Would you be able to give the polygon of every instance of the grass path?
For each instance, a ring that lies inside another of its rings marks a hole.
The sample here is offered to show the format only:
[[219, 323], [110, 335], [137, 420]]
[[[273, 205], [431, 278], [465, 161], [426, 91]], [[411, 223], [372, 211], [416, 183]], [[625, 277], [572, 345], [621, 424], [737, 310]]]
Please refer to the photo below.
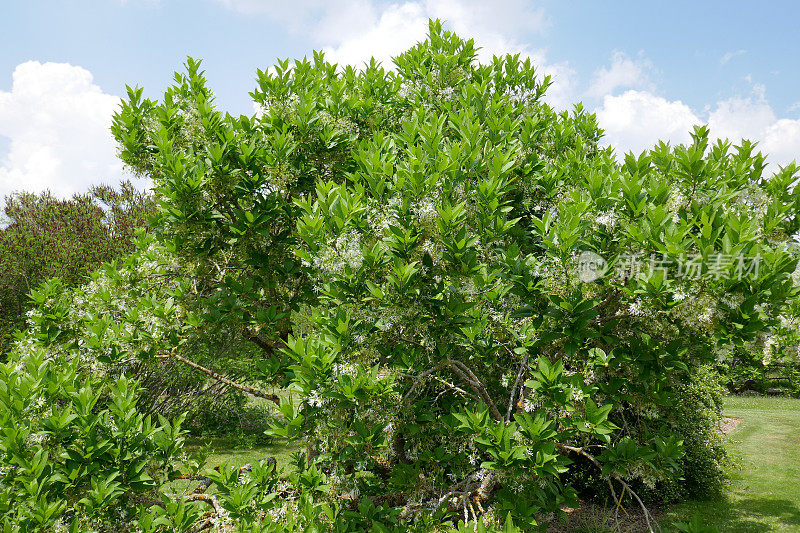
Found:
[[726, 402], [723, 415], [744, 419], [726, 438], [727, 447], [734, 461], [731, 473], [731, 481], [724, 498], [707, 502], [688, 502], [673, 509], [662, 519], [662, 523], [668, 524], [676, 520], [687, 520], [698, 512], [706, 525], [713, 526], [726, 533], [779, 531], [777, 532], [800, 532], [800, 400], [783, 398], [729, 397]]
[[[288, 445], [284, 440], [277, 440], [273, 443], [253, 446], [247, 446], [232, 438], [188, 438], [186, 444], [186, 449], [190, 452], [198, 452], [203, 446], [209, 446], [211, 452], [206, 463], [207, 468], [212, 468], [226, 464], [231, 466], [240, 467], [248, 463], [255, 463], [269, 457], [274, 457], [279, 471], [285, 470], [289, 464], [292, 454], [300, 449], [296, 444]], [[181, 480], [171, 481], [171, 490], [175, 492], [180, 493], [193, 490], [198, 483]]]

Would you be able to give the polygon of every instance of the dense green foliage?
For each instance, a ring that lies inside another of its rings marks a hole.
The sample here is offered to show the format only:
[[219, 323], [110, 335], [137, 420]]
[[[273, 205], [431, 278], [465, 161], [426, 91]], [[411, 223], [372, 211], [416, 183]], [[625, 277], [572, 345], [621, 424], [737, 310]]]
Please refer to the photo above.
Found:
[[148, 217], [154, 213], [153, 199], [126, 182], [118, 190], [105, 186], [94, 187], [90, 193], [65, 200], [56, 199], [49, 194], [19, 194], [5, 199], [3, 225], [0, 229], [0, 357], [8, 349], [12, 333], [24, 325], [25, 312], [29, 309], [28, 294], [45, 280], [56, 277], [69, 286], [75, 286], [85, 282], [89, 274], [102, 264], [131, 251], [134, 230], [145, 225]]
[[[201, 504], [214, 524], [249, 531], [430, 531], [463, 520], [459, 531], [533, 529], [576, 501], [579, 490], [608, 490], [616, 499], [705, 493], [719, 484], [721, 450], [714, 430], [719, 407], [707, 365], [777, 335], [795, 318], [797, 256], [791, 240], [798, 230], [795, 165], [764, 178], [764, 159], [749, 142], [709, 144], [707, 128], [696, 127], [690, 146], [664, 145], [620, 163], [598, 143], [603, 133], [582, 106], [559, 114], [541, 100], [550, 82], [517, 56], [496, 57], [490, 65], [476, 64], [474, 46], [431, 22], [429, 39], [396, 58], [394, 72], [372, 62], [359, 71], [326, 63], [321, 54], [258, 73], [258, 115], [235, 117], [217, 111], [198, 62], [191, 60], [160, 102], [143, 99], [141, 90], [131, 89], [112, 127], [127, 165], [154, 180], [159, 210], [152, 236], [138, 235], [134, 254], [96, 272], [87, 286], [68, 292], [50, 284], [37, 294], [28, 336], [17, 343], [6, 370], [32, 382], [30, 397], [44, 396], [37, 361], [85, 375], [110, 392], [92, 413], [102, 418], [121, 402], [135, 432], [120, 438], [139, 442], [135, 465], [158, 465], [158, 480], [180, 471], [191, 477], [199, 467], [176, 460], [180, 431], [164, 418], [154, 430], [142, 412], [161, 411], [155, 401], [185, 397], [186, 379], [158, 381], [177, 372], [203, 372], [202, 385], [215, 370], [276, 404], [269, 434], [306, 443], [289, 473], [278, 474], [267, 462], [206, 472], [214, 496], [169, 495], [169, 485], [149, 484], [151, 502], [140, 501], [121, 461], [97, 474], [95, 483], [121, 483], [100, 514], [88, 514], [63, 486], [31, 473], [57, 509], [39, 521], [45, 529], [56, 520], [117, 520], [131, 529], [185, 531], [200, 519]], [[24, 449], [0, 443], [1, 464], [15, 465], [60, 453], [60, 441], [41, 439]], [[32, 491], [3, 483], [0, 503], [21, 516], [33, 516]], [[14, 426], [24, 414], [12, 395], [0, 399], [3, 427]], [[145, 391], [138, 407], [118, 387], [135, 388], [124, 376], [138, 377]], [[76, 397], [65, 394], [58, 409], [80, 410]], [[281, 395], [258, 392], [254, 387], [279, 386]]]

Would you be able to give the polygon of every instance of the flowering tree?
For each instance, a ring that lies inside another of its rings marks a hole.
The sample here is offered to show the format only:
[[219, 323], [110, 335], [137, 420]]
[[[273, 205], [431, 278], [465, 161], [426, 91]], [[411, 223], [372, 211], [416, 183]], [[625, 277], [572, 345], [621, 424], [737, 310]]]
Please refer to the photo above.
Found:
[[[797, 230], [794, 165], [764, 180], [764, 158], [749, 144], [709, 143], [706, 128], [696, 128], [690, 146], [659, 145], [638, 157], [629, 154], [621, 166], [598, 144], [602, 131], [579, 105], [573, 113], [556, 113], [541, 100], [549, 82], [516, 56], [496, 57], [490, 65], [476, 65], [474, 46], [432, 23], [429, 39], [396, 58], [394, 73], [372, 62], [359, 72], [326, 63], [321, 55], [259, 73], [259, 87], [252, 95], [263, 111], [257, 118], [223, 116], [215, 110], [196, 61], [157, 105], [134, 93], [114, 125], [127, 163], [158, 180], [165, 234], [188, 259], [215, 278], [216, 294], [231, 301], [226, 317], [286, 348], [266, 365], [301, 401], [284, 398], [275, 434], [306, 439], [330, 473], [330, 492], [344, 498], [392, 503], [405, 517], [445, 508], [473, 519], [488, 509], [526, 521], [573, 500], [569, 468], [599, 468], [611, 491], [627, 490], [636, 480], [650, 486], [685, 473], [686, 457], [709, 445], [711, 431], [687, 452], [673, 413], [678, 392], [721, 347], [751, 341], [773, 326], [773, 319], [797, 294], [790, 277], [797, 261], [785, 244]], [[291, 312], [304, 318], [289, 336]]]
[[[629, 497], [638, 505], [642, 491], [700, 483], [719, 475], [711, 406], [701, 386], [707, 364], [728, 347], [744, 345], [772, 330], [797, 297], [796, 254], [790, 244], [798, 229], [797, 168], [792, 165], [765, 179], [763, 158], [750, 143], [709, 142], [707, 128], [696, 127], [691, 145], [660, 145], [620, 163], [598, 144], [603, 132], [581, 106], [559, 114], [542, 101], [550, 79], [538, 78], [531, 62], [509, 54], [479, 66], [474, 45], [431, 23], [429, 38], [396, 58], [393, 72], [372, 61], [361, 70], [328, 64], [321, 54], [258, 73], [258, 88], [251, 94], [262, 111], [254, 117], [234, 117], [217, 112], [197, 61], [190, 60], [160, 103], [144, 99], [132, 88], [113, 126], [126, 164], [155, 180], [160, 207], [157, 241], [148, 245], [176, 268], [155, 267], [149, 293], [136, 295], [149, 268], [114, 286], [122, 297], [116, 307], [95, 307], [121, 324], [84, 352], [116, 366], [135, 357], [163, 357], [227, 380], [192, 357], [220, 333], [259, 349], [258, 375], [232, 384], [277, 403], [271, 434], [307, 442], [287, 486], [261, 465], [245, 480], [235, 469], [208, 475], [219, 492], [211, 511], [246, 528], [278, 528], [274, 519], [332, 530], [432, 530], [448, 519], [529, 529], [576, 498], [587, 477], [598, 477], [617, 502]], [[288, 393], [274, 396], [259, 391], [258, 382], [281, 385]], [[158, 285], [169, 286], [169, 297], [159, 296]], [[134, 316], [137, 328], [123, 327]]]

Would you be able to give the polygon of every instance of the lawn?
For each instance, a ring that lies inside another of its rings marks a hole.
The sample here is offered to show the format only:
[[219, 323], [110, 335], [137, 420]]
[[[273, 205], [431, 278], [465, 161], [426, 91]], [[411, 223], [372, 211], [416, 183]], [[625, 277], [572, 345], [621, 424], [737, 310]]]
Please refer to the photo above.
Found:
[[[274, 456], [279, 471], [285, 470], [291, 459], [292, 454], [300, 449], [296, 444], [288, 444], [282, 439], [276, 439], [273, 443], [261, 445], [250, 446], [244, 441], [237, 440], [234, 436], [225, 438], [193, 438], [187, 439], [186, 450], [190, 453], [200, 454], [207, 446], [209, 454], [206, 463], [207, 468], [214, 468], [221, 465], [228, 465], [239, 467], [249, 463], [256, 463], [261, 460]], [[174, 480], [171, 484], [171, 490], [178, 494], [193, 490], [197, 485], [197, 481]]]
[[210, 446], [212, 453], [208, 458], [207, 465], [212, 468], [226, 463], [235, 466], [240, 467], [248, 463], [254, 463], [274, 456], [279, 470], [285, 468], [291, 459], [291, 455], [300, 449], [295, 444], [289, 445], [282, 439], [276, 439], [274, 443], [253, 446], [241, 445], [234, 437], [224, 438], [193, 439], [187, 440], [187, 450], [192, 451], [197, 451], [204, 446]]
[[733, 461], [730, 473], [731, 479], [723, 499], [704, 502], [687, 502], [672, 509], [662, 520], [663, 524], [688, 520], [696, 513], [702, 517], [706, 525], [714, 526], [724, 533], [777, 531], [782, 532], [800, 532], [800, 400], [774, 397], [732, 397], [726, 399], [724, 415], [744, 419], [725, 439]]

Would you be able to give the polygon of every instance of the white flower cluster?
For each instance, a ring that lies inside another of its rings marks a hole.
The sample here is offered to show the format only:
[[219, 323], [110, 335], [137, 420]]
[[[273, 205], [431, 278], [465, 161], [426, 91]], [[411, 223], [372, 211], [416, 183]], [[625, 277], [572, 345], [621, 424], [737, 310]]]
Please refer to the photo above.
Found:
[[332, 368], [333, 373], [335, 376], [346, 375], [354, 377], [358, 374], [358, 370], [355, 364], [351, 363], [335, 363]]
[[42, 445], [47, 441], [48, 437], [46, 434], [40, 433], [32, 433], [27, 436], [26, 443], [27, 446]]
[[633, 316], [643, 316], [647, 313], [642, 307], [640, 300], [636, 300], [630, 303], [628, 307], [628, 313]]
[[729, 307], [734, 309], [740, 306], [744, 300], [744, 296], [741, 294], [731, 294], [729, 293], [721, 298], [721, 302]]
[[535, 400], [530, 398], [526, 398], [523, 402], [523, 407], [526, 412], [531, 413], [537, 410], [543, 406], [540, 400]]
[[358, 136], [359, 132], [358, 124], [346, 117], [334, 117], [328, 110], [323, 109], [317, 113], [318, 122], [320, 125], [329, 127], [335, 130], [339, 133], [352, 137]]
[[765, 335], [763, 340], [762, 357], [762, 364], [765, 366], [769, 365], [772, 361], [773, 356], [774, 352], [774, 348], [777, 344], [775, 337], [772, 333]]
[[615, 227], [617, 222], [617, 214], [613, 211], [603, 211], [597, 214], [596, 221], [597, 224], [611, 229]]
[[307, 398], [307, 403], [312, 407], [321, 407], [330, 401], [326, 398], [325, 398], [320, 394], [319, 390], [313, 390]]
[[412, 210], [421, 220], [425, 224], [429, 224], [433, 222], [439, 214], [435, 202], [430, 197], [420, 201]]
[[717, 300], [713, 297], [707, 294], [702, 294], [690, 300], [684, 300], [684, 302], [672, 308], [671, 313], [677, 318], [686, 326], [693, 329], [703, 331], [710, 331], [715, 316], [717, 312]]
[[673, 213], [672, 221], [677, 224], [680, 220], [678, 213], [679, 209], [683, 206], [686, 200], [682, 192], [678, 188], [673, 188], [667, 200], [666, 207], [667, 211]]
[[353, 230], [340, 234], [331, 245], [321, 248], [319, 252], [313, 259], [313, 267], [329, 274], [340, 274], [344, 272], [347, 266], [354, 270], [359, 268], [363, 262], [363, 255], [361, 247], [361, 237], [359, 233]]

